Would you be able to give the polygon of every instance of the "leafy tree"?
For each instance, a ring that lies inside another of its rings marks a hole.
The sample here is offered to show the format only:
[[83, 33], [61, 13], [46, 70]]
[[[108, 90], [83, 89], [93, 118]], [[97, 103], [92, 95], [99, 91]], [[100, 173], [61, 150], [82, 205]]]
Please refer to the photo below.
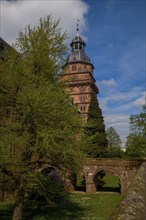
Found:
[[84, 126], [84, 137], [83, 135], [84, 143], [84, 151], [91, 157], [103, 157], [106, 155], [107, 143], [105, 128], [104, 121], [102, 114], [102, 112], [99, 106], [99, 103], [94, 93], [91, 98], [91, 101], [89, 109], [87, 122]]
[[[79, 145], [79, 141], [75, 141], [76, 134], [80, 132], [80, 117], [76, 109], [71, 105], [67, 95], [63, 92], [63, 87], [59, 79], [59, 73], [61, 69], [63, 60], [62, 58], [66, 50], [66, 45], [63, 43], [66, 38], [66, 34], [61, 32], [59, 25], [59, 21], [53, 21], [50, 15], [45, 19], [40, 19], [39, 25], [33, 28], [27, 26], [24, 32], [20, 32], [16, 45], [17, 50], [23, 52], [20, 54], [15, 51], [5, 51], [5, 60], [0, 62], [0, 85], [1, 125], [0, 129], [1, 137], [1, 171], [9, 183], [9, 188], [15, 192], [16, 196], [16, 204], [13, 216], [13, 220], [21, 220], [25, 193], [29, 193], [33, 190], [44, 197], [49, 200], [48, 195], [50, 195], [50, 185], [48, 176], [38, 171], [46, 163], [61, 171], [61, 175], [67, 169], [72, 170], [76, 170], [80, 163], [82, 156]], [[57, 194], [61, 193], [60, 189], [55, 188]], [[52, 183], [52, 188], [59, 186]]]
[[127, 138], [126, 147], [126, 155], [130, 157], [136, 158], [137, 157], [146, 157], [146, 105], [143, 106], [143, 110], [140, 114], [136, 115], [132, 115], [130, 118], [130, 126], [131, 132]]
[[106, 132], [108, 141], [108, 146], [113, 147], [120, 147], [121, 146], [121, 142], [120, 137], [117, 132], [113, 127], [109, 127]]
[[146, 136], [146, 103], [143, 107], [143, 111], [138, 115], [132, 115], [130, 118], [130, 124], [131, 132], [132, 134], [136, 134], [140, 136]]
[[122, 157], [121, 142], [120, 137], [117, 132], [113, 127], [109, 127], [106, 132], [107, 136], [108, 144], [107, 156], [110, 157]]

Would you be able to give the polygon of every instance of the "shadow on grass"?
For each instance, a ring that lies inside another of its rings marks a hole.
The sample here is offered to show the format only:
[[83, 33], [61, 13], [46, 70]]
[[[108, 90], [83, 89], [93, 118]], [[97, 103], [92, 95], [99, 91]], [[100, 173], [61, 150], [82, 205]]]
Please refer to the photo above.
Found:
[[120, 187], [102, 187], [98, 189], [98, 191], [105, 192], [115, 192], [120, 193]]
[[[80, 207], [79, 203], [75, 202], [74, 202], [69, 198], [65, 199], [67, 200], [62, 200], [58, 199], [54, 204], [49, 204], [45, 201], [27, 200], [26, 199], [23, 211], [23, 220], [80, 220], [84, 215], [84, 209]], [[3, 203], [3, 204], [0, 208], [0, 220], [11, 220], [12, 218], [14, 207], [14, 205], [12, 204]]]
[[78, 186], [77, 186], [75, 191], [87, 192], [86, 191], [86, 186], [82, 185]]
[[59, 200], [55, 203], [51, 205], [47, 204], [47, 202], [45, 201], [32, 201], [30, 200], [25, 203], [24, 212], [23, 210], [24, 215], [23, 216], [23, 220], [80, 220], [82, 216], [83, 218], [84, 212], [83, 208], [80, 207], [79, 203], [78, 203], [71, 201], [69, 198], [65, 200]]

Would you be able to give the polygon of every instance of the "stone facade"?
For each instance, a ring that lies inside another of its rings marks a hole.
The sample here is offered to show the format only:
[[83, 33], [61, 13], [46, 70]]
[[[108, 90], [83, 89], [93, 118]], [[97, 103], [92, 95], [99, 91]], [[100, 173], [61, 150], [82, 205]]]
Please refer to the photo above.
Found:
[[73, 40], [71, 44], [72, 49], [71, 53], [68, 57], [65, 65], [63, 66], [62, 79], [66, 87], [66, 91], [70, 96], [74, 105], [76, 105], [78, 109], [85, 121], [87, 120], [88, 111], [92, 94], [96, 94], [99, 92], [97, 86], [96, 87], [96, 82], [93, 75], [94, 66], [92, 64], [84, 51], [85, 44], [81, 37], [76, 36]]

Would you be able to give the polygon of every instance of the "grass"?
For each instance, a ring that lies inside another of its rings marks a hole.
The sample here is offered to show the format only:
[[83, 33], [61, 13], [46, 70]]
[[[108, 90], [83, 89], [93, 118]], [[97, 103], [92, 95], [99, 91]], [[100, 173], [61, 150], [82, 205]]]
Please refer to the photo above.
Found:
[[[113, 175], [109, 172], [106, 172], [105, 175], [102, 180], [104, 180], [102, 181], [106, 183], [101, 187], [97, 189], [99, 190], [97, 191], [113, 192], [120, 192], [120, 187], [119, 182], [120, 184], [118, 176]], [[82, 176], [78, 176], [77, 181], [77, 190], [81, 191], [85, 191], [85, 180]]]
[[[58, 201], [56, 205], [49, 205], [45, 202], [31, 201], [26, 201], [23, 213], [24, 213], [23, 218], [23, 220], [107, 220], [116, 206], [120, 201], [122, 197], [120, 194], [108, 193], [101, 193], [91, 194], [77, 193], [78, 192], [69, 194], [69, 196], [67, 200], [63, 201]], [[0, 203], [0, 219], [3, 220], [11, 220], [12, 218], [13, 204]]]
[[116, 176], [110, 175], [108, 174], [107, 173], [103, 179], [104, 182], [105, 180], [105, 184], [104, 184], [102, 189], [100, 190], [103, 191], [107, 191], [116, 192], [120, 192], [119, 178]]
[[110, 175], [108, 174], [107, 173], [103, 179], [106, 183], [104, 186], [105, 187], [119, 187], [119, 178], [116, 176]]

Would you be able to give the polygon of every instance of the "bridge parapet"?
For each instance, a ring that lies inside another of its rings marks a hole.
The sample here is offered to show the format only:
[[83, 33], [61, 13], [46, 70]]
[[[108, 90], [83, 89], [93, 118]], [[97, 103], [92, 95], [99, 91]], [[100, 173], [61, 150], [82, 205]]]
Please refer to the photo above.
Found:
[[86, 165], [89, 166], [98, 166], [102, 167], [100, 166], [107, 167], [115, 167], [113, 168], [120, 167], [130, 169], [132, 169], [140, 167], [143, 162], [143, 160], [131, 160], [115, 159], [106, 159], [108, 158], [101, 159], [97, 158], [99, 159], [90, 159], [86, 161]]

